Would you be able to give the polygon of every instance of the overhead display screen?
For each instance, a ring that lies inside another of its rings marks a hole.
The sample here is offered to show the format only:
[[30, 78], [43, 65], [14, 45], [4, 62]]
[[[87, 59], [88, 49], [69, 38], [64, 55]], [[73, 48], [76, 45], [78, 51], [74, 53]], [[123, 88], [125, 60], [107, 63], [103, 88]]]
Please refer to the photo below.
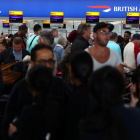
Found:
[[50, 15], [50, 23], [63, 23], [64, 12], [51, 12]]
[[131, 27], [126, 26], [126, 22], [123, 22], [123, 29], [131, 29]]
[[99, 23], [99, 17], [100, 13], [98, 12], [86, 12], [86, 23], [92, 24], [96, 24]]
[[43, 21], [43, 28], [50, 28], [50, 21]]
[[9, 23], [22, 23], [23, 21], [23, 12], [21, 11], [9, 11]]
[[126, 18], [126, 13], [129, 12], [140, 13], [140, 0], [96, 0], [98, 1], [92, 0], [11, 0], [1, 0], [0, 7], [0, 17], [9, 17], [9, 10], [12, 11], [23, 11], [24, 13], [24, 17], [43, 18], [50, 18], [50, 12], [53, 11], [63, 11], [65, 15], [65, 18], [85, 18], [85, 14], [87, 11], [98, 12], [96, 11], [100, 12], [100, 18]]
[[126, 20], [126, 24], [139, 24], [139, 13], [127, 13]]
[[23, 21], [23, 25], [26, 25], [26, 21]]
[[9, 21], [3, 21], [3, 28], [9, 28], [10, 26], [9, 25]]

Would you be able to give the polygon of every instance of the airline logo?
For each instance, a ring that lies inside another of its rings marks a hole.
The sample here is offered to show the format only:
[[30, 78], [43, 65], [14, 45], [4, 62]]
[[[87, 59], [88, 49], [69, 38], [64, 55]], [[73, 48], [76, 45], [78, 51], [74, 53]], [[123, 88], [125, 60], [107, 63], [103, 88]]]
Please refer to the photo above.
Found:
[[102, 11], [104, 12], [110, 12], [111, 11], [111, 7], [109, 6], [88, 6], [86, 7], [93, 8], [106, 9], [104, 10]]

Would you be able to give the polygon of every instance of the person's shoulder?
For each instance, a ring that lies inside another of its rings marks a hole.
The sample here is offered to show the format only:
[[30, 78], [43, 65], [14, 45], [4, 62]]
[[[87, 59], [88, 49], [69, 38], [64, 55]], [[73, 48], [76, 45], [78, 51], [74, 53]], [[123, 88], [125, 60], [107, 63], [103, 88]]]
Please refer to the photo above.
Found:
[[38, 105], [33, 103], [32, 105], [25, 106], [22, 111], [22, 114], [27, 115], [25, 116], [33, 117], [33, 118], [39, 115], [39, 109]]
[[23, 53], [25, 53], [29, 55], [30, 54], [27, 50], [22, 48]]
[[5, 49], [1, 52], [3, 53], [1, 54], [6, 53], [13, 50], [13, 49], [14, 48], [10, 47]]
[[134, 47], [140, 48], [139, 47], [136, 43], [135, 44], [134, 42]]
[[121, 107], [117, 107], [113, 109], [116, 111], [122, 113], [122, 112], [127, 115], [128, 114], [136, 116], [136, 115], [140, 116], [140, 109], [136, 107], [134, 108], [130, 107], [132, 108]]
[[18, 87], [22, 87], [29, 86], [27, 84], [27, 80], [24, 78], [22, 79], [16, 83], [16, 86]]

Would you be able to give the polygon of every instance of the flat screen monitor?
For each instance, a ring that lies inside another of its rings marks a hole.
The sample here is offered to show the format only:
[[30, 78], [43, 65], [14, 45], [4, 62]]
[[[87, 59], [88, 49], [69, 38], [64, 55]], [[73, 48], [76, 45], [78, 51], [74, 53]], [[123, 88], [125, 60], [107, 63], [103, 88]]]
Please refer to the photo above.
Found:
[[[66, 24], [63, 24], [63, 27], [61, 28], [66, 29]], [[60, 28], [62, 27], [57, 27]]]
[[3, 23], [3, 28], [9, 28], [9, 26], [10, 28], [9, 23]]
[[91, 24], [95, 24], [99, 23], [99, 16], [86, 16], [86, 23]]
[[54, 16], [56, 15], [52, 16], [51, 14], [50, 18], [50, 22], [53, 23], [63, 23], [63, 16]]
[[126, 18], [126, 24], [139, 24], [139, 13], [127, 13]]
[[50, 28], [50, 24], [43, 24], [43, 28]]
[[9, 15], [9, 22], [12, 23], [23, 23], [23, 15]]
[[127, 27], [126, 24], [123, 24], [123, 29], [131, 29], [131, 27]]

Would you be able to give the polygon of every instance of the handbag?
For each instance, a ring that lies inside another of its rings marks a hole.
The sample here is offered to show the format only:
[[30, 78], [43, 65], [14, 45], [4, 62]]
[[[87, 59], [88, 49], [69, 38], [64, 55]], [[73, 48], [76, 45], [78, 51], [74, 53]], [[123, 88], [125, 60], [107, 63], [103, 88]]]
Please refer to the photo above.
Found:
[[16, 61], [18, 62], [14, 62], [3, 65], [1, 67], [2, 76], [4, 85], [8, 85], [12, 84], [18, 80], [20, 78], [21, 74], [20, 72], [16, 72], [11, 70], [10, 68], [14, 65], [20, 62], [21, 61]]

